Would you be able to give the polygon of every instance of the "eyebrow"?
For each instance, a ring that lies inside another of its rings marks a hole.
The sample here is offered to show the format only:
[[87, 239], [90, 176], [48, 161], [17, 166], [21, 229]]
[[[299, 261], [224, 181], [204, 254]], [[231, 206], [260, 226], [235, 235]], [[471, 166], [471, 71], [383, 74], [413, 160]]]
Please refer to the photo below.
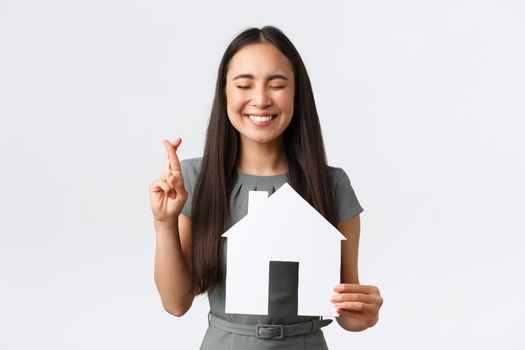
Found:
[[[267, 79], [267, 81], [278, 79], [288, 80], [288, 78], [283, 75], [279, 74], [273, 74], [275, 75], [270, 75]], [[255, 77], [253, 75], [249, 74], [240, 74], [233, 78], [233, 80], [244, 78], [251, 79], [255, 79]]]

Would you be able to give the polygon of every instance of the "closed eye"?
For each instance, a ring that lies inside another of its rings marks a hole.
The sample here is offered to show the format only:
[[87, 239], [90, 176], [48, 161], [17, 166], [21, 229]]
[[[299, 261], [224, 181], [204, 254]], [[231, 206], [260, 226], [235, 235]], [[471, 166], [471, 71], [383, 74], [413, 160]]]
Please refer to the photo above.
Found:
[[[275, 90], [279, 90], [284, 88], [287, 86], [270, 86], [271, 89]], [[252, 87], [250, 86], [236, 86], [237, 88], [242, 89], [248, 89]]]

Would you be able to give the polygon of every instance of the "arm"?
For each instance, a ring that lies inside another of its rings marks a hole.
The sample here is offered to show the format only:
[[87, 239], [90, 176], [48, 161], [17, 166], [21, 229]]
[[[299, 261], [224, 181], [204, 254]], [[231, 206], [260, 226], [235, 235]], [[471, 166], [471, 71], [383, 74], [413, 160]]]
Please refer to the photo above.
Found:
[[177, 316], [181, 316], [185, 314], [191, 306], [195, 296], [191, 290], [192, 285], [191, 246], [191, 218], [184, 214], [180, 214], [177, 221], [173, 224], [168, 224], [161, 222], [155, 221], [156, 241], [155, 266], [154, 276], [155, 282], [161, 298], [164, 309], [171, 314]]
[[339, 325], [344, 329], [350, 331], [362, 331], [374, 325], [378, 322], [378, 313], [383, 301], [376, 286], [365, 286], [359, 284], [358, 269], [358, 254], [360, 231], [360, 216], [357, 215], [338, 224], [338, 230], [345, 236], [346, 240], [342, 241], [341, 254], [341, 283], [339, 286], [338, 294], [331, 300], [336, 304], [337, 312], [341, 315], [336, 318]]
[[158, 290], [165, 310], [176, 316], [181, 316], [187, 312], [193, 302], [194, 296], [192, 289], [191, 242], [191, 218], [181, 213], [188, 197], [188, 193], [184, 186], [184, 181], [180, 164], [176, 151], [182, 141], [179, 137], [173, 144], [166, 140], [162, 140], [166, 148], [165, 172], [150, 185], [150, 201], [153, 214], [156, 237], [156, 244], [154, 278]]

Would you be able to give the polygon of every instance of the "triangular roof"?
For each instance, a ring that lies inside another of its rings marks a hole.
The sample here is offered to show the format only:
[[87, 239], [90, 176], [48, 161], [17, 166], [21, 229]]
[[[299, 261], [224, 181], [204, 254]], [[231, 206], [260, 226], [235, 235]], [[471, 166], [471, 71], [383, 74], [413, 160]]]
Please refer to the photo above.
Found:
[[324, 234], [329, 234], [330, 239], [342, 240], [346, 239], [342, 234], [286, 182], [279, 188], [272, 195], [258, 203], [256, 211], [248, 209], [248, 214], [224, 233], [222, 236], [231, 238], [239, 232], [250, 232], [249, 228], [253, 225], [272, 227], [272, 221], [291, 222], [295, 225], [299, 224], [304, 227], [296, 227], [304, 233], [309, 233], [316, 234], [320, 232], [312, 232], [309, 229], [313, 223], [317, 227], [321, 227]]

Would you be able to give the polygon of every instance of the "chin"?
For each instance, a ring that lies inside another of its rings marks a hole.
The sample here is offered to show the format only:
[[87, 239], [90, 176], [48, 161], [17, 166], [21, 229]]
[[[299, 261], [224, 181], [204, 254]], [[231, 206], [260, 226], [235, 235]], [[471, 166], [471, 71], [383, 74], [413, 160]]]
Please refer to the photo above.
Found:
[[261, 138], [250, 138], [253, 142], [260, 143], [269, 143], [273, 141], [273, 139]]
[[246, 136], [246, 139], [248, 139], [253, 142], [260, 143], [269, 143], [275, 141], [275, 138], [271, 137], [259, 136]]

